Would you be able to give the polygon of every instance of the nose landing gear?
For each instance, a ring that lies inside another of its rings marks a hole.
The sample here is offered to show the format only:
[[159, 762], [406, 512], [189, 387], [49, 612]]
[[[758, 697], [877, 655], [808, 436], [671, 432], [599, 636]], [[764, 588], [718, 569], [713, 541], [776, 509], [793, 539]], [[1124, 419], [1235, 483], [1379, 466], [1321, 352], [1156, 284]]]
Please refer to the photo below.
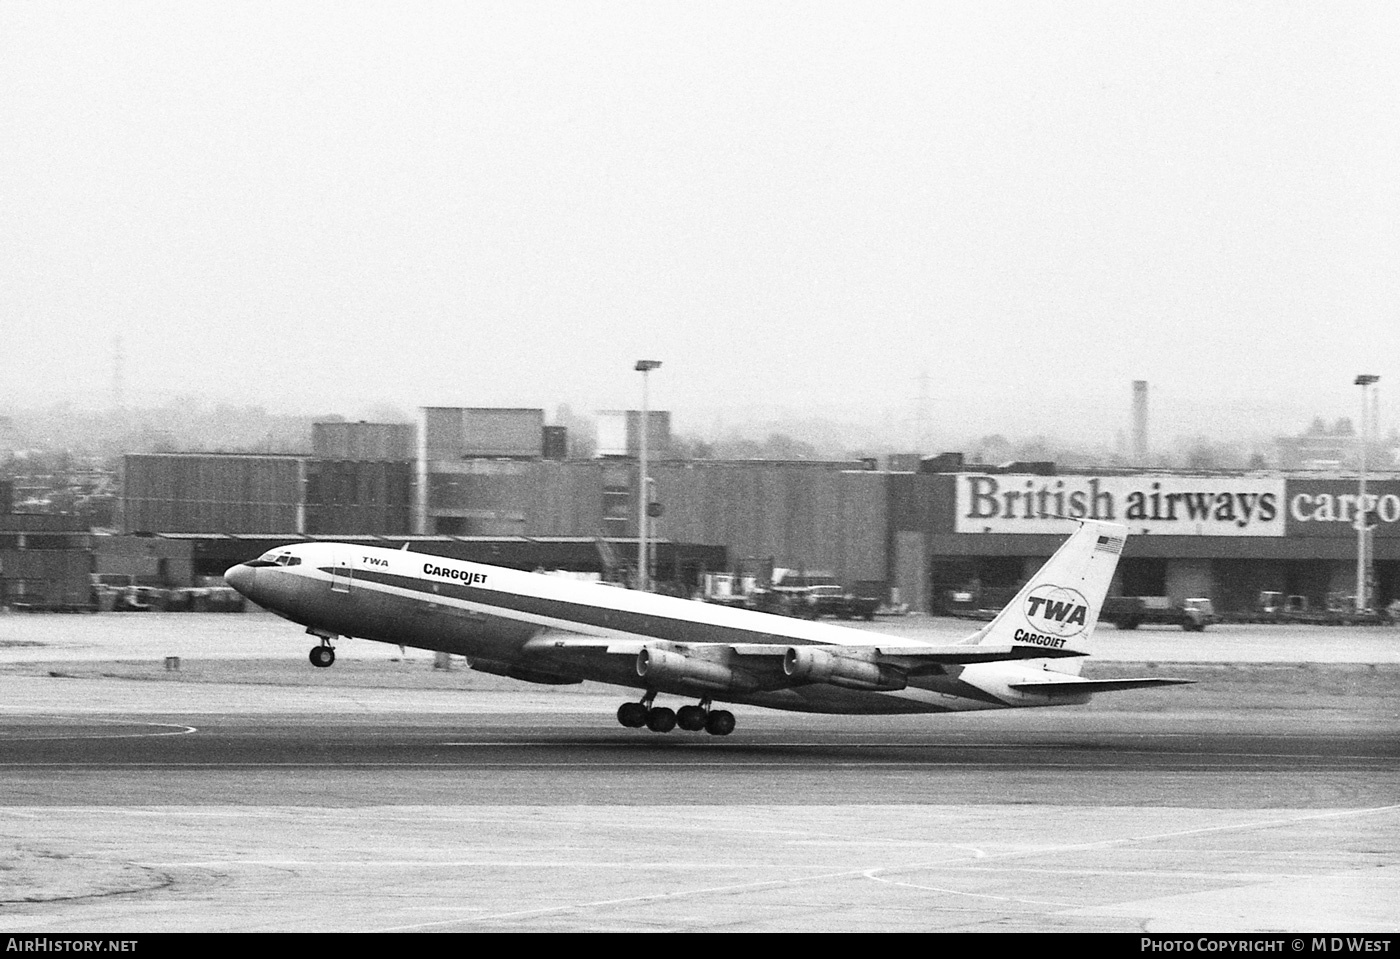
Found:
[[335, 635], [310, 629], [306, 632], [320, 637], [320, 645], [313, 647], [309, 654], [309, 660], [313, 666], [320, 668], [330, 667], [334, 662], [336, 657], [335, 650], [331, 644], [334, 639], [339, 638]]
[[731, 734], [736, 724], [735, 717], [728, 710], [711, 710], [711, 700], [707, 697], [697, 705], [685, 705], [674, 711], [669, 708], [652, 706], [657, 692], [651, 691], [639, 702], [627, 702], [621, 705], [617, 712], [618, 722], [626, 728], [639, 728], [644, 726], [655, 732], [664, 733], [678, 727], [686, 731], [704, 730], [712, 735], [725, 736]]

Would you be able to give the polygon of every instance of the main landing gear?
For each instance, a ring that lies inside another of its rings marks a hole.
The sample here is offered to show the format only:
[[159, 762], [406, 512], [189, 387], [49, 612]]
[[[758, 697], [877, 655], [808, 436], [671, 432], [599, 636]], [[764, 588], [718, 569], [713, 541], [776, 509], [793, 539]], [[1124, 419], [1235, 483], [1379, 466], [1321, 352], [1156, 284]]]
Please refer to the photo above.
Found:
[[312, 629], [307, 629], [308, 634], [320, 636], [320, 645], [314, 647], [310, 650], [309, 659], [312, 665], [319, 668], [328, 668], [335, 662], [336, 655], [331, 641], [339, 637], [332, 634], [317, 631]]
[[712, 735], [727, 736], [734, 730], [736, 723], [733, 714], [725, 710], [711, 710], [711, 700], [707, 697], [697, 705], [685, 705], [674, 711], [669, 708], [652, 706], [656, 693], [649, 692], [640, 702], [627, 702], [618, 707], [617, 718], [620, 724], [629, 728], [638, 728], [645, 726], [654, 732], [665, 733], [679, 726], [682, 730], [693, 731], [704, 730]]

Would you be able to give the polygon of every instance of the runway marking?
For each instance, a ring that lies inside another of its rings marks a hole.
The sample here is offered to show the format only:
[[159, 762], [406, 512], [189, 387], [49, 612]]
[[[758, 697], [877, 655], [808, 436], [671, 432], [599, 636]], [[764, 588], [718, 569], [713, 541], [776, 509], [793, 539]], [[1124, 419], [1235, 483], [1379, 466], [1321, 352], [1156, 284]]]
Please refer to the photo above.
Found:
[[[989, 855], [988, 860], [1001, 860], [1104, 848], [1222, 832], [1272, 828], [1322, 820], [1381, 814], [1400, 811], [1400, 804], [1360, 809], [1312, 813], [1276, 819], [1268, 819], [1183, 830], [1055, 846], [1041, 846]], [[893, 872], [904, 872], [922, 869], [967, 869], [963, 863], [946, 861], [888, 868]]]
[[0, 743], [12, 742], [61, 741], [83, 741], [140, 738], [156, 738], [168, 736], [186, 735], [198, 732], [198, 728], [182, 724], [117, 720], [92, 719], [84, 721], [126, 726], [139, 725], [157, 727], [166, 727], [168, 731], [145, 733], [83, 735], [19, 736], [0, 736]]
[[[933, 868], [965, 868], [963, 863], [942, 862], [895, 867], [875, 867], [826, 873], [813, 876], [665, 892], [648, 895], [604, 900], [594, 900], [550, 907], [444, 920], [378, 929], [382, 933], [534, 917], [580, 910], [658, 902], [689, 897], [795, 886], [828, 880], [858, 877], [909, 888], [986, 898], [1007, 899], [1001, 897], [928, 887], [882, 878], [879, 873], [904, 873]], [[986, 861], [1098, 848], [1221, 832], [1268, 828], [1305, 822], [1400, 811], [1400, 804], [1359, 810], [1347, 810], [1198, 828], [1092, 842], [1026, 849], [982, 856]], [[1022, 899], [1010, 899], [1018, 902], [1062, 908], [1082, 908], [1072, 904]]]
[[[894, 836], [884, 838], [865, 836], [848, 837], [837, 833], [796, 828], [754, 828], [717, 819], [698, 823], [675, 823], [668, 827], [674, 832], [765, 837], [788, 848], [801, 846], [830, 845], [889, 847], [908, 849], [948, 848], [965, 850], [982, 859], [986, 852], [968, 844]], [[44, 807], [43, 816], [0, 808], [0, 815], [10, 814], [22, 818], [52, 820], [56, 814], [152, 817], [168, 820], [181, 817], [196, 819], [286, 819], [291, 812], [299, 820], [316, 811], [300, 807], [271, 807], [264, 809], [229, 808], [225, 809], [187, 809], [156, 807], [146, 809], [98, 807]], [[480, 825], [487, 824], [516, 826], [532, 824], [531, 817], [464, 815], [433, 815], [432, 822]], [[594, 816], [584, 814], [576, 818], [556, 811], [551, 812], [551, 828], [581, 823], [597, 828], [609, 826], [623, 831], [635, 828], [631, 822], [599, 823]], [[377, 823], [409, 823], [419, 827], [424, 821], [423, 817], [413, 815], [395, 816], [375, 816]], [[343, 819], [342, 810], [326, 810], [325, 818], [338, 822]]]
[[1058, 847], [1052, 851], [1064, 849], [1091, 848], [1134, 842], [1154, 842], [1159, 840], [1227, 831], [1270, 828], [1304, 822], [1388, 813], [1400, 811], [1400, 803], [1387, 806], [1304, 814], [1278, 819], [1268, 819], [1251, 822], [1199, 828], [1111, 840], [1065, 847]]
[[[596, 747], [609, 748], [642, 747], [665, 744], [680, 748], [750, 748], [755, 747], [820, 748], [963, 749], [1017, 749], [1029, 746], [1098, 749], [1107, 746], [1106, 740], [1113, 737], [1096, 738], [1052, 739], [1029, 738], [1019, 742], [993, 741], [848, 741], [840, 739], [792, 741], [720, 737], [686, 737], [655, 734], [650, 736], [625, 739], [585, 739], [563, 738], [532, 740], [493, 739], [489, 740], [454, 740], [438, 742], [431, 745], [459, 747], [530, 747], [534, 748], [563, 747]], [[1268, 740], [1312, 739], [1317, 737], [1259, 736], [1240, 735], [1233, 738], [1245, 739], [1254, 738]], [[1149, 738], [1168, 739], [1199, 739], [1203, 737], [1192, 734], [1155, 734]], [[1131, 751], [1119, 746], [1108, 746], [1116, 751]], [[1130, 739], [1147, 738], [1129, 734]], [[1337, 739], [1351, 739], [1337, 735]]]
[[[165, 820], [180, 817], [199, 819], [258, 819], [295, 817], [298, 821], [317, 814], [336, 823], [344, 821], [344, 810], [337, 808], [323, 810], [301, 806], [243, 807], [153, 807], [55, 806], [30, 807], [42, 809], [42, 813], [19, 812], [22, 807], [0, 807], [0, 813], [30, 818], [52, 819], [57, 814], [150, 817]], [[698, 823], [673, 823], [668, 828], [674, 831], [714, 833], [718, 832], [775, 837], [793, 837], [786, 840], [789, 845], [814, 837], [841, 840], [841, 835], [796, 828], [758, 828], [735, 824], [723, 818]], [[599, 806], [580, 807], [550, 807], [549, 824], [551, 828], [572, 824], [584, 824], [595, 827], [608, 826], [629, 831], [636, 827], [630, 820], [599, 823], [593, 813]], [[538, 821], [538, 816], [484, 815], [470, 814], [442, 815], [437, 811], [442, 807], [433, 807], [431, 818], [434, 823], [513, 825], [530, 824]], [[972, 849], [964, 844], [909, 839], [898, 836], [882, 840], [859, 837], [858, 841], [883, 844], [931, 846]], [[403, 823], [421, 826], [425, 819], [422, 815], [375, 815], [376, 823]], [[722, 818], [729, 815], [729, 807], [713, 807]], [[578, 810], [578, 816], [570, 815], [569, 809]], [[544, 807], [527, 807], [536, 810]]]
[[640, 904], [714, 894], [725, 894], [771, 888], [789, 887], [834, 879], [855, 878], [861, 876], [862, 870], [855, 869], [804, 877], [753, 882], [658, 893], [639, 896], [571, 903], [555, 906], [470, 917], [465, 917], [377, 929], [376, 932], [403, 932], [442, 926], [488, 922], [570, 912], [585, 909]]
[[[1055, 747], [1063, 751], [1086, 750], [1098, 752], [1098, 743], [1031, 742], [1015, 743], [956, 743], [802, 742], [740, 742], [732, 743], [728, 748], [741, 749], [761, 748], [806, 749], [814, 748], [911, 750], [982, 749], [993, 751], [1023, 750], [1030, 747]], [[670, 741], [642, 740], [634, 743], [557, 741], [535, 742], [473, 741], [448, 741], [435, 744], [440, 747], [475, 748], [598, 748], [603, 749], [630, 748], [649, 748], [660, 745], [696, 749], [719, 745], [701, 741], [693, 743]], [[1356, 760], [1371, 761], [1388, 758], [1400, 758], [1400, 754], [1393, 757], [1380, 754], [1209, 752], [1205, 751], [1124, 749], [1114, 747], [1111, 752], [1128, 755], [1163, 756], [1206, 756], [1223, 758]]]
[[377, 867], [387, 867], [417, 869], [424, 868], [463, 868], [592, 869], [596, 868], [619, 869], [635, 868], [696, 870], [701, 869], [728, 869], [742, 872], [755, 868], [752, 862], [717, 863], [713, 862], [675, 862], [667, 861], [645, 862], [617, 861], [515, 861], [483, 859], [442, 861], [429, 859], [417, 860], [333, 860], [216, 859], [212, 860], [153, 862], [140, 861], [132, 864], [145, 868], [221, 868], [231, 866], [259, 866], [281, 868], [363, 869]]
[[[1304, 822], [1400, 810], [1400, 805], [1303, 815], [1281, 819], [1263, 820], [1100, 841], [1004, 852], [985, 857], [991, 860], [1002, 860], [1034, 855], [1056, 854], [1125, 845], [1220, 832], [1270, 828]], [[993, 873], [1007, 871], [1081, 874], [1166, 876], [1175, 877], [1189, 874], [1174, 872], [1095, 870], [1035, 870], [1019, 867], [1002, 870], [985, 866], [969, 866], [957, 861], [894, 867], [878, 867], [867, 871], [863, 876], [872, 880], [908, 888], [961, 896], [1064, 908], [1086, 908], [1082, 905], [967, 892], [940, 886], [932, 886], [886, 879], [880, 873], [908, 873], [926, 869], [959, 872]], [[1206, 874], [1200, 877], [1233, 881], [1242, 878], [1235, 874], [1218, 875]], [[1307, 876], [1292, 877], [1264, 874], [1264, 880], [1283, 878], [1313, 879], [1317, 877]]]
[[[1124, 877], [1128, 876], [1186, 878], [1213, 880], [1232, 880], [1258, 882], [1284, 879], [1293, 880], [1313, 881], [1325, 878], [1327, 874], [1262, 873], [1238, 871], [1212, 871], [1101, 869], [1057, 869], [1010, 866], [992, 867], [952, 864], [938, 867], [949, 871], [1000, 874], [1011, 872], [1064, 876], [1101, 876]], [[1253, 854], [1257, 850], [1231, 850], [1243, 854]], [[1212, 848], [1211, 854], [1216, 855], [1220, 851]]]
[[982, 893], [974, 893], [950, 888], [902, 882], [881, 877], [875, 874], [884, 870], [876, 868], [867, 871], [864, 875], [868, 879], [892, 885], [921, 890], [974, 898], [989, 899], [1006, 902], [1015, 902], [1032, 905], [1052, 906], [1062, 908], [1083, 908], [1083, 904], [1039, 900]]
[[[1090, 770], [1099, 771], [1130, 769], [1149, 773], [1218, 771], [1224, 768], [1240, 772], [1273, 772], [1287, 770], [1310, 774], [1362, 771], [1375, 772], [1374, 766], [1333, 766], [1299, 769], [1282, 762], [1247, 764], [1172, 763], [1146, 768], [1136, 764], [1093, 762], [991, 762], [982, 760], [922, 762], [915, 760], [869, 761], [789, 761], [780, 763], [735, 761], [648, 763], [640, 769], [636, 763], [602, 762], [553, 762], [534, 763], [484, 762], [462, 767], [438, 763], [392, 762], [374, 763], [357, 762], [291, 763], [158, 763], [103, 760], [91, 762], [0, 762], [0, 769], [98, 769], [118, 771], [198, 769], [205, 770], [256, 770], [260, 769], [353, 770], [391, 769], [452, 771], [464, 768], [477, 769], [534, 771], [558, 769], [624, 770], [634, 773], [670, 769], [737, 769], [832, 770], [882, 769], [897, 770], [942, 769]], [[1377, 757], [1356, 757], [1372, 764]], [[1300, 757], [1279, 757], [1294, 760]]]
[[1323, 765], [1301, 768], [1289, 763], [1165, 763], [1147, 768], [1129, 763], [1024, 763], [1000, 763], [972, 760], [965, 762], [872, 761], [868, 762], [827, 762], [815, 761], [757, 762], [648, 763], [640, 769], [635, 763], [475, 763], [459, 766], [431, 763], [158, 763], [107, 761], [83, 762], [0, 762], [0, 770], [54, 770], [122, 772], [197, 770], [219, 772], [320, 770], [344, 772], [386, 770], [451, 773], [463, 770], [515, 771], [521, 774], [537, 774], [557, 770], [625, 771], [629, 773], [704, 770], [780, 769], [790, 772], [852, 772], [861, 770], [916, 773], [920, 771], [943, 770], [972, 772], [1033, 771], [1069, 771], [1107, 773], [1129, 770], [1153, 774], [1218, 772], [1227, 768], [1235, 773], [1258, 774], [1289, 772], [1305, 776], [1377, 773], [1374, 765]]

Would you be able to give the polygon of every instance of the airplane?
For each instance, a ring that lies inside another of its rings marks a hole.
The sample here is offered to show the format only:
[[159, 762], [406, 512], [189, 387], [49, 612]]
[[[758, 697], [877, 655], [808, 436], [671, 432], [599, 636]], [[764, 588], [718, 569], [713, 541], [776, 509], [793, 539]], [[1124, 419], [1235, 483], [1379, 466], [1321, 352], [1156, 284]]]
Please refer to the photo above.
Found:
[[[249, 600], [304, 627], [320, 640], [308, 657], [317, 668], [334, 664], [336, 639], [350, 637], [463, 655], [472, 669], [534, 683], [573, 684], [587, 680], [641, 690], [641, 699], [624, 702], [616, 712], [619, 724], [664, 733], [676, 728], [724, 736], [735, 730], [735, 716], [715, 703], [837, 714], [910, 714], [1086, 703], [1095, 693], [1186, 683], [1169, 678], [1085, 679], [1079, 672], [1128, 533], [1123, 525], [1081, 519], [1080, 525], [996, 617], [960, 643], [939, 643], [889, 637], [856, 628], [734, 608], [409, 551], [339, 543], [304, 543], [278, 547], [226, 571], [226, 581]], [[662, 693], [694, 701], [674, 709], [654, 702]]]

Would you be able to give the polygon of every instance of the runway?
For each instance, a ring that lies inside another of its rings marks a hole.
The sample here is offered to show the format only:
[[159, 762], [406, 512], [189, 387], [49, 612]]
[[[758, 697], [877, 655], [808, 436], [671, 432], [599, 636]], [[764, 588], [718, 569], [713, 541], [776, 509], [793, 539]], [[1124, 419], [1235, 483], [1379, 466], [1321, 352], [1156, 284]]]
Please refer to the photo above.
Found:
[[[0, 835], [9, 852], [0, 871], [0, 932], [313, 931], [841, 931], [1400, 932], [1400, 667], [1359, 663], [1177, 663], [1161, 669], [1197, 685], [1105, 695], [1086, 707], [897, 718], [812, 716], [739, 708], [739, 729], [728, 738], [622, 729], [611, 716], [623, 695], [598, 685], [541, 690], [460, 670], [442, 675], [423, 662], [358, 661], [350, 654], [332, 670], [313, 670], [303, 660], [187, 661], [175, 672], [150, 659], [41, 662], [29, 655], [0, 669]], [[1101, 663], [1094, 675], [1140, 674], [1150, 663]]]
[[611, 728], [602, 706], [578, 710], [419, 716], [390, 713], [5, 716], [0, 725], [0, 832], [18, 857], [0, 876], [0, 931], [197, 931], [745, 930], [1395, 931], [1400, 899], [1400, 756], [1393, 730], [1360, 735], [1295, 726], [1199, 732], [1194, 718], [1131, 712], [1077, 716], [1070, 710], [929, 719], [891, 729], [887, 723], [783, 715], [747, 717], [742, 738], [676, 737]]
[[367, 783], [383, 781], [400, 803], [415, 805], [684, 805], [703, 795], [709, 803], [739, 806], [800, 801], [815, 804], [1026, 803], [1183, 806], [1320, 808], [1334, 804], [1383, 805], [1400, 796], [1400, 743], [1390, 730], [1332, 732], [1301, 724], [1265, 731], [1234, 724], [1215, 732], [1192, 731], [1190, 724], [1151, 714], [1115, 713], [1092, 724], [1040, 710], [1009, 715], [881, 720], [750, 714], [741, 733], [729, 738], [624, 730], [592, 711], [421, 717], [384, 714], [260, 715], [162, 715], [107, 717], [16, 716], [0, 718], [0, 766], [6, 781], [2, 806], [236, 804], [358, 806]]

